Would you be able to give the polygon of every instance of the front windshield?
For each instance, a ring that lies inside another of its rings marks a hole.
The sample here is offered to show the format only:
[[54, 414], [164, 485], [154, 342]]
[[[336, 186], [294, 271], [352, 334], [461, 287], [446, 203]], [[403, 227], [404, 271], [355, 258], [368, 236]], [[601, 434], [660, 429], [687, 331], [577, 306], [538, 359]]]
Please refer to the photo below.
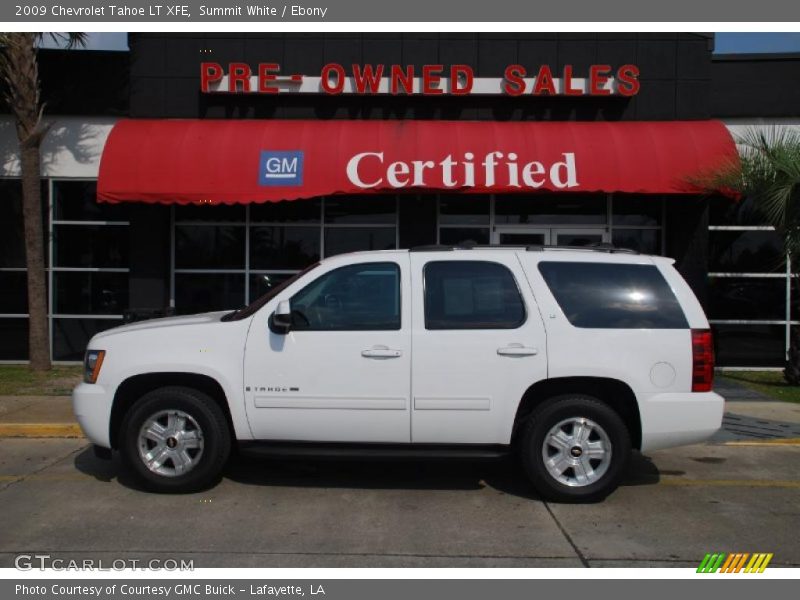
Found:
[[310, 271], [317, 267], [321, 263], [317, 262], [305, 268], [305, 269], [277, 285], [266, 293], [245, 307], [236, 310], [222, 317], [222, 321], [230, 321], [243, 319], [251, 316], [292, 283]]

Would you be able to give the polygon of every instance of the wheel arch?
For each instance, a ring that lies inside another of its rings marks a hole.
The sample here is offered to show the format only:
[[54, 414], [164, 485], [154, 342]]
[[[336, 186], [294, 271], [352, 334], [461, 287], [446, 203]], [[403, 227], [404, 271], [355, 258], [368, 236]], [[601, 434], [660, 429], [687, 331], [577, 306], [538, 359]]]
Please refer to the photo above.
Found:
[[586, 394], [597, 398], [619, 414], [629, 431], [632, 448], [641, 449], [642, 433], [641, 418], [637, 399], [632, 389], [624, 382], [613, 378], [581, 376], [546, 379], [535, 383], [526, 390], [517, 408], [512, 431], [512, 444], [517, 439], [527, 416], [546, 400], [555, 396], [566, 394]]
[[147, 393], [163, 387], [178, 386], [194, 389], [205, 393], [217, 403], [224, 413], [229, 430], [233, 436], [235, 431], [227, 397], [221, 384], [215, 379], [207, 375], [189, 372], [159, 372], [134, 375], [126, 379], [118, 386], [114, 396], [109, 427], [109, 436], [111, 448], [119, 448], [120, 431], [124, 417], [137, 400]]

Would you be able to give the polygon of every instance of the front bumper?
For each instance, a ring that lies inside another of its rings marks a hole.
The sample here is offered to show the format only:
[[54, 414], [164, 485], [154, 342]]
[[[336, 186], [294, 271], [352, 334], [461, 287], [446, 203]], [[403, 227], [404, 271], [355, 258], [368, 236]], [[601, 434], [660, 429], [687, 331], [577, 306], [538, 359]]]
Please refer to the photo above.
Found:
[[110, 423], [113, 395], [103, 385], [82, 383], [73, 390], [72, 399], [73, 411], [78, 422], [85, 435], [92, 443], [105, 448], [111, 448], [110, 435]]
[[659, 393], [650, 395], [640, 399], [640, 413], [642, 428], [642, 452], [692, 444], [704, 441], [711, 437], [721, 426], [725, 402], [723, 397], [713, 392], [705, 393]]

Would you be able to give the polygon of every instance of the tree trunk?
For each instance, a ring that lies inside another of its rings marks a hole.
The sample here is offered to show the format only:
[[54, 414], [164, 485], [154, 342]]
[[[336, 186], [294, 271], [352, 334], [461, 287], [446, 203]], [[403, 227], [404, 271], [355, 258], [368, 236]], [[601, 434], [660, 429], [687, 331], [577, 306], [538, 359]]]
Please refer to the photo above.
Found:
[[51, 368], [48, 317], [48, 306], [44, 250], [40, 170], [40, 153], [39, 144], [21, 144], [21, 160], [23, 203], [23, 213], [27, 275], [29, 326], [29, 352], [30, 368], [34, 370], [46, 370]]
[[8, 105], [14, 115], [20, 151], [27, 278], [29, 325], [29, 357], [31, 370], [46, 370], [51, 367], [49, 338], [47, 290], [45, 280], [45, 268], [41, 196], [40, 147], [48, 127], [43, 126], [41, 117], [43, 109], [40, 101], [38, 67], [36, 48], [37, 33], [20, 32], [3, 34], [4, 45], [0, 65], [5, 85], [4, 95]]

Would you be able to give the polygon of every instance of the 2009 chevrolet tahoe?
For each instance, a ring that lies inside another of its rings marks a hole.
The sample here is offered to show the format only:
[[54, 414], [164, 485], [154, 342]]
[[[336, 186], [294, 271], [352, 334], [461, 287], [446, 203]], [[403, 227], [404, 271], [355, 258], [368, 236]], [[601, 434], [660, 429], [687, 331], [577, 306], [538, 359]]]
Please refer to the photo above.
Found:
[[391, 455], [485, 456], [511, 451], [519, 453], [525, 472], [542, 497], [562, 501], [591, 501], [603, 498], [617, 487], [633, 447], [645, 451], [698, 442], [711, 436], [721, 425], [724, 400], [711, 390], [714, 364], [711, 334], [702, 308], [669, 259], [603, 248], [475, 247], [366, 252], [336, 256], [311, 266], [244, 309], [140, 322], [105, 331], [91, 338], [85, 361], [85, 380], [73, 392], [74, 411], [87, 437], [98, 447], [118, 449], [126, 466], [146, 485], [160, 491], [194, 491], [216, 482], [234, 445], [286, 454], [317, 452], [341, 455], [356, 452]]

